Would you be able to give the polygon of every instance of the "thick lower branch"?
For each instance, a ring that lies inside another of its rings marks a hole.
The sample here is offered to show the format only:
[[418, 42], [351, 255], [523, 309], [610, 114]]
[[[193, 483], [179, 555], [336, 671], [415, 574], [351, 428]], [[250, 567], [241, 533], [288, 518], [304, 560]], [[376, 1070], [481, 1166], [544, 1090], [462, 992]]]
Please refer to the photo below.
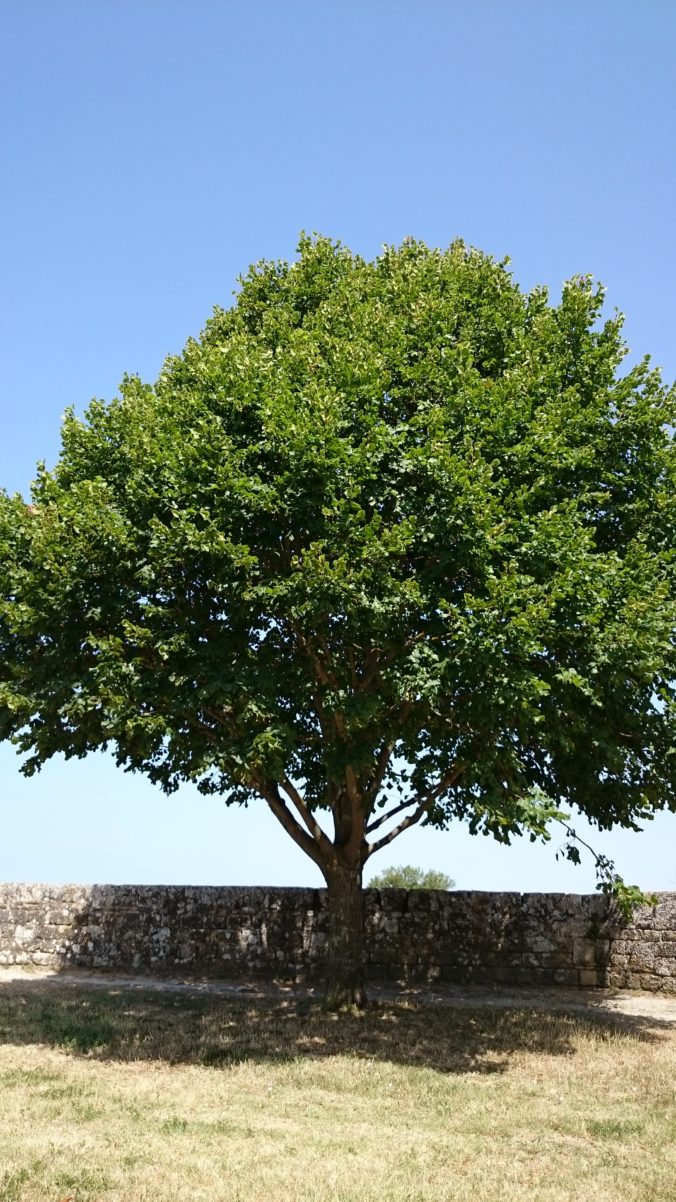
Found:
[[326, 855], [330, 855], [332, 850], [330, 841], [300, 794], [291, 781], [286, 776], [282, 782], [282, 787], [289, 797], [292, 803], [301, 817], [311, 836]]
[[266, 801], [269, 807], [284, 829], [305, 854], [317, 865], [325, 876], [325, 859], [318, 844], [312, 836], [304, 830], [287, 807], [275, 784], [268, 782], [258, 781], [254, 784]]

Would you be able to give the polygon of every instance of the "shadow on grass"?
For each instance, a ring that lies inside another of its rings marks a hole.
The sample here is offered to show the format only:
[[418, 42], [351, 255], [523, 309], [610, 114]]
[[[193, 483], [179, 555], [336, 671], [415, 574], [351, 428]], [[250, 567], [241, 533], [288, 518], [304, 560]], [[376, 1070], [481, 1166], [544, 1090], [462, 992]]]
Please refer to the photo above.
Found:
[[0, 984], [0, 1045], [42, 1044], [101, 1061], [159, 1061], [170, 1064], [192, 1064], [222, 1068], [244, 1061], [263, 1063], [343, 1055], [427, 1068], [442, 1073], [498, 1073], [506, 1070], [514, 1053], [560, 1056], [573, 1055], [580, 1038], [658, 1041], [672, 1027], [655, 1019], [614, 1013], [570, 1014], [518, 1009], [385, 1002], [361, 1012], [329, 1013], [307, 998], [257, 996], [237, 999], [216, 994], [189, 995], [169, 991], [61, 984], [40, 980]]

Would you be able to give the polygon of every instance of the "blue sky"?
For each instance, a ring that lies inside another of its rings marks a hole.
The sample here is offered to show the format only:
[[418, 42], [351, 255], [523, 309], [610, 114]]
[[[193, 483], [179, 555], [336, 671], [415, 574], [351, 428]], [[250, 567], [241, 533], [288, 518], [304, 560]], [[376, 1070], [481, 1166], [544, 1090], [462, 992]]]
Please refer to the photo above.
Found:
[[[284, 3], [168, 0], [27, 1], [3, 6], [0, 36], [0, 266], [0, 485], [26, 492], [38, 459], [55, 462], [61, 412], [71, 403], [80, 411], [92, 396], [111, 398], [125, 371], [154, 379], [164, 358], [200, 330], [214, 303], [228, 305], [237, 275], [258, 258], [292, 257], [300, 229], [329, 233], [368, 257], [409, 234], [443, 246], [457, 236], [511, 262], [523, 286], [545, 281], [557, 294], [564, 277], [588, 271], [607, 284], [609, 308], [622, 308], [633, 356], [649, 351], [669, 381], [676, 377], [676, 156], [676, 7], [671, 0], [511, 1], [288, 0]], [[49, 765], [37, 779], [21, 778], [12, 748], [0, 747], [0, 879], [319, 884], [318, 874], [261, 807], [238, 812], [186, 789], [168, 800], [138, 777], [125, 776], [105, 757]], [[410, 832], [372, 865], [406, 861], [446, 869], [462, 887], [586, 890], [594, 886], [591, 868], [557, 864], [551, 849], [522, 844], [507, 850], [455, 828], [448, 833]], [[676, 816], [662, 815], [642, 834], [595, 835], [598, 847], [615, 856], [625, 876], [647, 887], [676, 889]]]

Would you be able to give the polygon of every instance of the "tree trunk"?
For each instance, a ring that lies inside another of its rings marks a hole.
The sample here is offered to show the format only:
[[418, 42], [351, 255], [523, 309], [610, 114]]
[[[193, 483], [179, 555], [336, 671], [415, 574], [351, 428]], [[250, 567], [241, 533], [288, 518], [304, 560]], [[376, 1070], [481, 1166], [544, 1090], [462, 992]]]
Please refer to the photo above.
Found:
[[364, 980], [365, 974], [364, 920], [361, 866], [333, 866], [327, 875], [329, 913], [329, 946], [327, 992], [327, 1003], [336, 1008], [346, 1005], [355, 1005], [361, 1007], [365, 1004]]

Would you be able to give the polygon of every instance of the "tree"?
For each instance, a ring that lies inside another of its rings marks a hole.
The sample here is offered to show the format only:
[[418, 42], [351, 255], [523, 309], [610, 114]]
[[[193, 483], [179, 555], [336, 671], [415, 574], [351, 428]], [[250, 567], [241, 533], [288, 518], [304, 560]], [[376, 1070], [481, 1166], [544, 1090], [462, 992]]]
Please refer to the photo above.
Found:
[[393, 888], [412, 890], [442, 890], [447, 891], [454, 888], [456, 882], [440, 870], [432, 870], [424, 871], [417, 867], [409, 865], [401, 865], [388, 867], [375, 876], [368, 882], [369, 887], [378, 889]]
[[676, 808], [675, 764], [675, 398], [646, 358], [622, 376], [621, 316], [601, 322], [603, 292], [585, 276], [573, 278], [554, 305], [542, 287], [524, 295], [502, 263], [458, 242], [441, 252], [409, 239], [369, 263], [327, 239], [302, 237], [297, 262], [259, 263], [243, 279], [233, 307], [215, 311], [200, 338], [166, 362], [154, 386], [128, 376], [112, 403], [92, 402], [83, 421], [66, 414], [60, 460], [51, 472], [40, 466], [29, 509], [18, 495], [0, 501], [0, 738], [13, 738], [29, 775], [56, 752], [75, 757], [110, 744], [123, 768], [142, 772], [168, 792], [187, 780], [234, 803], [263, 802], [327, 880], [330, 912], [329, 986], [334, 998], [360, 1002], [363, 996], [362, 873], [368, 859], [417, 822], [443, 828], [454, 817], [504, 842], [519, 834], [542, 839], [564, 807], [576, 806], [600, 827], [635, 826], [661, 807]]

